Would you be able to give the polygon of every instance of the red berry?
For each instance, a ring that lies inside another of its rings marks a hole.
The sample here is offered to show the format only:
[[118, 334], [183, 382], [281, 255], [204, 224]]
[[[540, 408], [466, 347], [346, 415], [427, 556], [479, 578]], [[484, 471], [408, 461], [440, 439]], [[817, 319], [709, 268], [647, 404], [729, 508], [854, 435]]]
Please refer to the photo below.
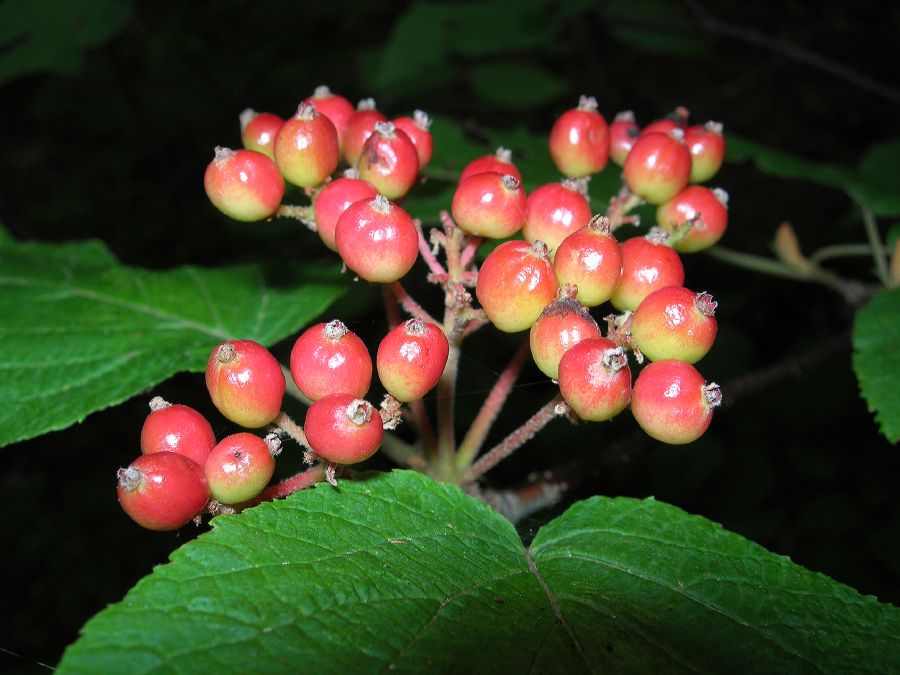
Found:
[[378, 194], [374, 199], [358, 201], [350, 205], [339, 220], [334, 234], [338, 251], [347, 267], [364, 279], [371, 282], [390, 283], [402, 278], [412, 267], [418, 255], [418, 235], [412, 219], [406, 211], [383, 196]]
[[376, 358], [376, 365], [380, 381], [389, 394], [402, 402], [408, 402], [420, 399], [438, 383], [448, 359], [449, 349], [448, 339], [440, 326], [417, 318], [413, 318], [395, 327], [384, 337], [379, 346]]
[[371, 358], [363, 341], [338, 319], [327, 323], [320, 323], [306, 330], [299, 336], [292, 349], [290, 360], [291, 375], [298, 388], [304, 396], [314, 401], [332, 393], [348, 393], [358, 398], [364, 397], [369, 390], [373, 370]]
[[156, 397], [150, 401], [151, 412], [143, 424], [141, 435], [141, 452], [147, 454], [164, 451], [176, 452], [192, 459], [201, 466], [216, 442], [215, 436], [211, 426], [204, 416], [193, 408], [183, 405], [173, 405], [166, 402], [160, 397]]
[[631, 318], [631, 334], [638, 349], [648, 358], [653, 361], [676, 359], [690, 363], [695, 363], [708, 353], [714, 343], [717, 331], [717, 324], [714, 315], [717, 304], [708, 293], [696, 293], [680, 286], [669, 286], [655, 291], [647, 296], [637, 308]]
[[227, 148], [216, 147], [214, 160], [207, 167], [204, 178], [204, 185], [207, 195], [215, 207], [231, 218], [241, 221], [256, 221], [268, 218], [275, 214], [282, 200], [285, 189], [284, 181], [273, 161], [264, 154], [250, 150], [241, 150], [235, 151]]
[[432, 120], [424, 111], [415, 110], [413, 117], [402, 117], [392, 120], [395, 127], [406, 133], [415, 146], [418, 157], [418, 165], [420, 171], [426, 167], [430, 161], [433, 153], [433, 140], [430, 131]]
[[725, 149], [725, 143], [722, 124], [710, 121], [705, 124], [689, 127], [685, 133], [685, 141], [692, 158], [692, 167], [690, 177], [690, 183], [696, 183], [704, 182], [714, 176], [720, 168], [724, 159]]
[[369, 402], [356, 398], [350, 394], [336, 393], [322, 398], [312, 404], [307, 412], [304, 429], [310, 446], [318, 456], [327, 461], [343, 464], [351, 464], [363, 461], [372, 455], [380, 446], [383, 436], [382, 420], [379, 414]]
[[539, 241], [532, 244], [519, 240], [504, 242], [489, 253], [479, 271], [476, 289], [476, 296], [488, 318], [499, 330], [506, 332], [516, 332], [528, 329], [533, 325], [544, 308], [554, 300], [558, 288], [546, 245]]
[[610, 126], [610, 159], [619, 166], [623, 166], [624, 162], [634, 143], [640, 134], [640, 130], [635, 120], [633, 112], [629, 111], [625, 111], [616, 115]]
[[271, 447], [266, 440], [247, 432], [240, 432], [226, 437], [215, 446], [204, 463], [204, 470], [212, 498], [226, 505], [238, 504], [252, 499], [261, 493], [273, 476], [275, 468], [275, 460], [273, 454], [280, 451], [280, 444], [273, 434]]
[[390, 122], [377, 122], [373, 133], [366, 141], [362, 149], [357, 165], [361, 178], [369, 182], [382, 194], [389, 199], [396, 200], [406, 195], [414, 184], [418, 173], [418, 156], [415, 146], [406, 133], [398, 129]]
[[632, 378], [625, 351], [603, 336], [582, 341], [565, 352], [560, 361], [558, 378], [561, 394], [566, 402], [580, 419], [597, 422], [609, 420], [622, 411], [630, 401]]
[[139, 456], [129, 467], [120, 469], [117, 474], [118, 481], [117, 490], [119, 501], [124, 511], [136, 522], [147, 529], [162, 531], [178, 529], [192, 520], [207, 504], [209, 497], [209, 489], [201, 466], [184, 455], [173, 452], [162, 451]]
[[274, 144], [275, 160], [280, 171], [287, 181], [297, 186], [305, 188], [319, 185], [337, 168], [340, 158], [337, 132], [333, 123], [311, 104], [301, 103], [295, 116], [286, 121], [276, 136]]
[[713, 409], [721, 403], [721, 391], [715, 383], [708, 383], [692, 365], [676, 360], [664, 360], [648, 364], [640, 373], [635, 382], [632, 395], [631, 410], [640, 427], [651, 437], [669, 444], [687, 444], [699, 438], [707, 429], [711, 421]]
[[339, 218], [353, 202], [366, 199], [374, 199], [379, 192], [370, 183], [360, 179], [357, 169], [349, 169], [344, 172], [344, 176], [333, 181], [327, 183], [314, 195], [313, 206], [317, 232], [322, 240], [329, 249], [336, 251], [335, 231]]
[[521, 182], [521, 174], [517, 167], [512, 163], [511, 156], [511, 151], [502, 147], [498, 147], [494, 154], [480, 157], [473, 160], [468, 164], [464, 168], [459, 177], [458, 182], [461, 183], [466, 179], [476, 174], [488, 172], [494, 172], [506, 175], [511, 175]]
[[687, 187], [672, 198], [658, 207], [656, 215], [658, 224], [668, 232], [675, 233], [689, 221], [693, 221], [691, 227], [685, 234], [675, 237], [672, 247], [677, 251], [687, 253], [700, 251], [709, 248], [719, 241], [727, 228], [728, 220], [728, 193], [718, 188], [712, 190], [703, 186], [692, 185]]
[[603, 170], [608, 160], [610, 147], [610, 139], [607, 123], [597, 110], [597, 101], [592, 97], [582, 96], [577, 107], [562, 114], [555, 122], [550, 132], [549, 145], [550, 154], [555, 164], [563, 175], [575, 177], [583, 177]]
[[365, 143], [374, 132], [376, 123], [387, 121], [385, 115], [375, 109], [375, 99], [368, 98], [360, 100], [356, 109], [348, 120], [343, 132], [343, 146], [342, 150], [345, 161], [352, 166], [356, 165], [361, 154]]
[[259, 428], [271, 423], [280, 411], [285, 388], [285, 379], [281, 367], [273, 355], [261, 345], [251, 340], [234, 340], [223, 343], [212, 350], [206, 369], [206, 384], [214, 405], [230, 421], [248, 428]]
[[661, 133], [668, 134], [675, 129], [685, 130], [687, 126], [689, 117], [689, 112], [687, 108], [679, 106], [664, 118], [654, 121], [649, 124], [641, 131], [641, 135], [648, 133]]
[[457, 225], [463, 230], [470, 234], [498, 239], [508, 237], [520, 230], [524, 221], [526, 202], [526, 196], [518, 180], [510, 174], [503, 175], [495, 172], [486, 172], [473, 175], [458, 184], [451, 203], [451, 213]]
[[655, 290], [668, 286], [681, 286], [684, 282], [684, 268], [677, 253], [663, 243], [668, 236], [663, 230], [652, 230], [648, 236], [631, 238], [620, 245], [622, 260], [622, 278], [610, 299], [612, 305], [619, 310], [635, 310], [644, 298]]
[[678, 129], [668, 134], [659, 132], [642, 133], [633, 146], [623, 165], [624, 179], [630, 191], [655, 205], [663, 203], [679, 192], [687, 185], [691, 170], [691, 155], [681, 136]]
[[570, 285], [563, 285], [559, 290], [556, 300], [545, 308], [530, 329], [530, 345], [533, 358], [539, 369], [551, 379], [557, 380], [560, 359], [567, 350], [586, 339], [601, 337], [600, 329], [589, 313], [588, 309], [574, 298], [578, 288]]
[[587, 225], [591, 218], [591, 209], [586, 195], [586, 183], [584, 179], [567, 179], [560, 183], [552, 183], [538, 187], [527, 197], [524, 223], [522, 229], [523, 237], [530, 242], [540, 240], [547, 244], [553, 258], [557, 248], [566, 237]]
[[332, 93], [328, 86], [322, 85], [316, 88], [313, 95], [304, 100], [304, 103], [312, 103], [318, 111], [329, 119], [335, 127], [339, 138], [339, 144], [342, 144], [344, 130], [354, 111], [352, 103], [344, 97], [337, 94]]
[[575, 285], [578, 289], [577, 300], [588, 307], [597, 306], [610, 299], [620, 282], [622, 275], [622, 256], [618, 242], [610, 232], [610, 221], [604, 216], [594, 216], [587, 226], [571, 234], [560, 244], [553, 261], [554, 269], [557, 281], [560, 285], [567, 283]]
[[246, 149], [260, 152], [274, 160], [274, 153], [273, 149], [274, 139], [284, 122], [280, 116], [270, 113], [258, 113], [248, 107], [240, 115], [241, 132], [243, 145]]

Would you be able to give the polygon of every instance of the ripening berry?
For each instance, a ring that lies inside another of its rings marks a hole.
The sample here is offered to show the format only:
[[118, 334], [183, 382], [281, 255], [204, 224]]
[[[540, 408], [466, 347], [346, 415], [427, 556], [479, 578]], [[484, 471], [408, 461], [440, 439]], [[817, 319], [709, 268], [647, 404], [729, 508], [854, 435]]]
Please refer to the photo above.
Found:
[[366, 199], [374, 199], [379, 192], [368, 182], [360, 179], [357, 169], [349, 169], [344, 172], [344, 176], [333, 181], [328, 182], [315, 194], [312, 205], [315, 217], [317, 231], [321, 239], [329, 249], [336, 251], [335, 230], [340, 217], [353, 202]]
[[691, 155], [683, 140], [683, 132], [677, 129], [667, 134], [658, 132], [642, 133], [634, 144], [623, 165], [623, 174], [625, 182], [631, 191], [651, 204], [658, 205], [673, 197], [687, 185], [691, 170]]
[[165, 451], [175, 452], [187, 456], [202, 466], [210, 451], [216, 443], [215, 435], [210, 424], [202, 414], [189, 406], [168, 404], [161, 397], [156, 397], [150, 401], [151, 412], [144, 422], [141, 432], [141, 449], [143, 454]]
[[228, 420], [247, 428], [260, 428], [272, 422], [280, 411], [285, 388], [285, 379], [281, 367], [275, 358], [265, 347], [251, 340], [233, 340], [224, 343], [213, 349], [206, 368], [206, 384], [214, 405]]
[[511, 175], [521, 182], [522, 178], [519, 170], [513, 163], [511, 158], [512, 154], [510, 150], [503, 147], [498, 147], [494, 154], [482, 156], [475, 159], [470, 162], [464, 168], [459, 177], [458, 182], [461, 183], [468, 178], [479, 173], [494, 172], [504, 175]]
[[344, 97], [333, 93], [328, 86], [322, 85], [315, 88], [313, 95], [304, 100], [304, 103], [309, 103], [314, 105], [317, 111], [326, 116], [334, 125], [339, 137], [339, 145], [342, 145], [344, 130], [355, 109], [350, 101]]
[[690, 253], [707, 249], [719, 241], [727, 228], [728, 220], [728, 193], [721, 189], [710, 189], [704, 186], [690, 185], [669, 200], [658, 207], [656, 215], [659, 226], [671, 233], [677, 233], [688, 221], [693, 221], [690, 229], [684, 234], [676, 235], [672, 247], [679, 252]]
[[674, 110], [663, 118], [654, 121], [650, 123], [641, 131], [641, 135], [648, 133], [657, 133], [669, 134], [672, 130], [677, 129], [685, 131], [687, 127], [690, 113], [688, 109], [680, 105]]
[[717, 331], [717, 324], [714, 315], [717, 304], [708, 293], [697, 293], [680, 286], [668, 286], [654, 291], [643, 300], [631, 316], [630, 332], [638, 349], [652, 361], [676, 359], [690, 363], [695, 363], [708, 353], [714, 343]]
[[332, 393], [348, 393], [359, 399], [366, 395], [370, 387], [373, 369], [371, 357], [363, 341], [338, 319], [310, 327], [299, 336], [293, 347], [290, 358], [290, 366], [292, 378], [303, 395], [314, 401]]
[[359, 101], [356, 109], [348, 120], [343, 133], [343, 144], [342, 151], [345, 161], [351, 166], [356, 166], [365, 143], [374, 132], [376, 123], [388, 121], [385, 115], [375, 109], [375, 101], [371, 97]]
[[591, 209], [586, 195], [586, 179], [567, 179], [559, 183], [553, 183], [540, 186], [527, 196], [522, 236], [529, 242], [541, 240], [548, 246], [552, 259], [560, 244], [566, 237], [587, 225], [591, 218]]
[[403, 209], [379, 194], [374, 199], [358, 201], [350, 205], [338, 221], [335, 232], [335, 238], [338, 251], [347, 267], [365, 280], [378, 283], [391, 283], [403, 277], [413, 267], [418, 255], [418, 233], [410, 215]]
[[725, 149], [725, 143], [722, 123], [709, 121], [704, 125], [690, 126], [685, 133], [685, 141], [692, 158], [692, 165], [690, 177], [690, 183], [700, 183], [710, 179], [718, 172], [724, 159]]
[[428, 114], [420, 110], [415, 110], [413, 117], [402, 117], [392, 120], [395, 127], [406, 133], [415, 146], [418, 157], [418, 165], [420, 171], [428, 165], [433, 153], [433, 140], [430, 130], [432, 121]]
[[651, 363], [644, 367], [636, 379], [632, 393], [631, 410], [639, 426], [651, 437], [668, 444], [685, 444], [696, 440], [706, 431], [711, 421], [713, 409], [721, 403], [722, 396], [718, 384], [708, 383], [693, 366], [678, 360], [664, 360]]
[[620, 282], [622, 274], [622, 256], [618, 242], [610, 232], [610, 220], [604, 216], [594, 216], [589, 222], [587, 226], [569, 235], [559, 246], [553, 259], [554, 271], [559, 284], [572, 284], [578, 288], [577, 300], [588, 307], [597, 306], [610, 299]]
[[386, 391], [401, 402], [409, 402], [420, 399], [438, 383], [446, 365], [449, 352], [449, 342], [442, 328], [436, 324], [413, 318], [395, 327], [382, 340], [377, 351], [376, 364], [379, 378]]
[[586, 339], [601, 337], [601, 332], [596, 322], [591, 316], [587, 308], [575, 299], [577, 288], [567, 284], [560, 287], [556, 300], [546, 307], [530, 329], [530, 348], [535, 363], [542, 372], [552, 379], [557, 380], [560, 360], [566, 351]]
[[322, 398], [312, 404], [307, 412], [304, 428], [309, 445], [318, 456], [324, 460], [341, 464], [351, 464], [363, 461], [372, 455], [380, 447], [383, 437], [382, 419], [380, 415], [369, 402], [344, 393], [335, 393]]
[[280, 451], [280, 443], [273, 434], [270, 445], [266, 440], [247, 432], [240, 432], [226, 437], [215, 446], [204, 463], [204, 471], [212, 498], [226, 505], [238, 504], [252, 499], [259, 495], [268, 484], [274, 474], [275, 462], [273, 454]]
[[117, 473], [117, 490], [119, 502], [125, 512], [138, 524], [150, 530], [163, 531], [175, 530], [187, 524], [204, 508], [209, 499], [209, 488], [201, 466], [188, 457], [174, 452], [164, 451], [141, 455], [129, 467], [119, 469]]
[[524, 222], [526, 203], [526, 195], [518, 180], [510, 174], [504, 175], [493, 172], [485, 172], [473, 175], [458, 184], [451, 203], [451, 212], [454, 220], [461, 229], [472, 235], [499, 239], [508, 237], [520, 230]]
[[338, 166], [340, 155], [337, 132], [334, 125], [329, 118], [316, 110], [315, 106], [307, 103], [301, 103], [295, 116], [286, 121], [276, 136], [274, 144], [275, 161], [284, 178], [293, 185], [304, 188], [320, 185]]
[[684, 282], [684, 269], [678, 253], [663, 243], [668, 236], [663, 230], [653, 230], [645, 237], [635, 237], [627, 240], [619, 246], [622, 257], [622, 274], [620, 282], [610, 299], [611, 304], [618, 310], [635, 310], [642, 300], [653, 291], [668, 286], [681, 286]]
[[640, 130], [635, 120], [635, 117], [632, 111], [624, 111], [617, 114], [610, 126], [610, 150], [609, 155], [611, 160], [620, 167], [623, 166], [625, 159], [634, 143], [640, 134]]
[[284, 122], [280, 116], [270, 113], [259, 113], [247, 107], [240, 115], [241, 135], [244, 148], [262, 153], [274, 160], [274, 153], [273, 149], [274, 139]]
[[519, 240], [504, 242], [488, 254], [480, 269], [476, 287], [476, 296], [488, 318], [499, 330], [506, 332], [517, 332], [531, 328], [544, 308], [554, 300], [557, 290], [557, 283], [546, 245], [539, 241], [532, 244]]
[[364, 144], [357, 165], [361, 179], [369, 182], [382, 194], [389, 199], [397, 200], [406, 195], [414, 184], [419, 170], [417, 149], [406, 133], [398, 129], [390, 122], [377, 122], [374, 131]]
[[625, 350], [607, 338], [597, 337], [582, 341], [565, 352], [560, 361], [558, 380], [562, 397], [580, 419], [593, 422], [607, 421], [620, 413], [630, 401], [632, 377]]
[[217, 146], [214, 158], [207, 168], [204, 177], [204, 185], [206, 193], [213, 205], [223, 213], [233, 219], [246, 222], [262, 220], [273, 216], [279, 207], [285, 191], [284, 181], [274, 162], [264, 154], [250, 150], [235, 150]]
[[597, 110], [598, 106], [595, 98], [591, 97], [581, 96], [578, 106], [562, 114], [554, 123], [550, 133], [549, 148], [552, 160], [563, 175], [579, 178], [602, 171], [607, 164], [610, 147], [610, 139], [607, 123]]

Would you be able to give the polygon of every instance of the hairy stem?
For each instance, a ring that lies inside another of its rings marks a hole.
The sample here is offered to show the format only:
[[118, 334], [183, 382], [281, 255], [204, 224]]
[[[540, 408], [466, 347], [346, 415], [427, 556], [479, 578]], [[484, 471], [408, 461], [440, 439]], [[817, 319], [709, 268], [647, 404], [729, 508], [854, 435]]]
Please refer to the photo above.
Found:
[[418, 219], [414, 221], [417, 230], [419, 250], [422, 257], [429, 269], [433, 274], [441, 276], [446, 276], [447, 272], [436, 257], [428, 241], [425, 239], [421, 223]]
[[284, 411], [281, 411], [272, 423], [284, 432], [300, 445], [307, 450], [313, 450], [309, 445], [303, 428], [292, 420]]
[[870, 246], [875, 265], [876, 274], [881, 283], [887, 285], [889, 280], [888, 266], [886, 252], [880, 238], [875, 217], [871, 210], [860, 203], [861, 212], [867, 236]]
[[437, 387], [437, 428], [438, 432], [437, 445], [438, 477], [450, 480], [454, 472], [455, 438], [455, 401], [460, 349], [459, 341], [451, 341], [449, 349], [448, 360]]
[[317, 231], [317, 227], [314, 212], [311, 206], [286, 205], [282, 204], [278, 208], [275, 214], [276, 217], [292, 218], [301, 222], [310, 230], [314, 232]]
[[424, 308], [410, 296], [403, 286], [399, 281], [394, 281], [390, 286], [398, 301], [406, 312], [415, 318], [419, 318], [428, 322], [439, 324]]
[[253, 501], [254, 504], [281, 498], [285, 497], [298, 491], [309, 487], [318, 482], [324, 481], [324, 474], [325, 468], [324, 464], [319, 464], [267, 488]]

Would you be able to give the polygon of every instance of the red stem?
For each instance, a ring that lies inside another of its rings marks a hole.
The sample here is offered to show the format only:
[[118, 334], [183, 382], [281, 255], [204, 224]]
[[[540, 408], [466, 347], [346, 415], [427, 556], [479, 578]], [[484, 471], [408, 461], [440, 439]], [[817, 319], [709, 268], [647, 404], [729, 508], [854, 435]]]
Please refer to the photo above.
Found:
[[312, 451], [312, 449], [309, 445], [303, 428], [292, 420], [284, 411], [281, 411], [271, 423], [281, 429], [300, 445], [307, 450]]
[[265, 489], [253, 502], [254, 504], [277, 499], [283, 498], [300, 490], [310, 487], [314, 484], [323, 480], [325, 468], [324, 464], [319, 464], [313, 467], [293, 476]]
[[400, 282], [397, 281], [390, 284], [392, 290], [396, 296], [398, 301], [407, 313], [414, 317], [439, 325], [442, 325], [435, 319], [411, 297]]
[[419, 250], [422, 257], [433, 274], [443, 277], [446, 277], [447, 272], [438, 260], [433, 252], [428, 242], [425, 238], [420, 221], [416, 220], [414, 222], [417, 230], [418, 238]]

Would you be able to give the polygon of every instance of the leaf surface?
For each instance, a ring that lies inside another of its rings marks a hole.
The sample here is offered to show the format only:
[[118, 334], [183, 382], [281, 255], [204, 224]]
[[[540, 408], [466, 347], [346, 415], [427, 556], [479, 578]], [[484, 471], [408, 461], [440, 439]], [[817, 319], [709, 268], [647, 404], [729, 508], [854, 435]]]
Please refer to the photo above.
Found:
[[861, 392], [868, 405], [870, 411], [874, 413], [884, 435], [890, 442], [895, 443], [900, 439], [900, 288], [879, 293], [858, 313], [854, 320], [853, 341], [854, 348], [853, 365], [860, 384]]

